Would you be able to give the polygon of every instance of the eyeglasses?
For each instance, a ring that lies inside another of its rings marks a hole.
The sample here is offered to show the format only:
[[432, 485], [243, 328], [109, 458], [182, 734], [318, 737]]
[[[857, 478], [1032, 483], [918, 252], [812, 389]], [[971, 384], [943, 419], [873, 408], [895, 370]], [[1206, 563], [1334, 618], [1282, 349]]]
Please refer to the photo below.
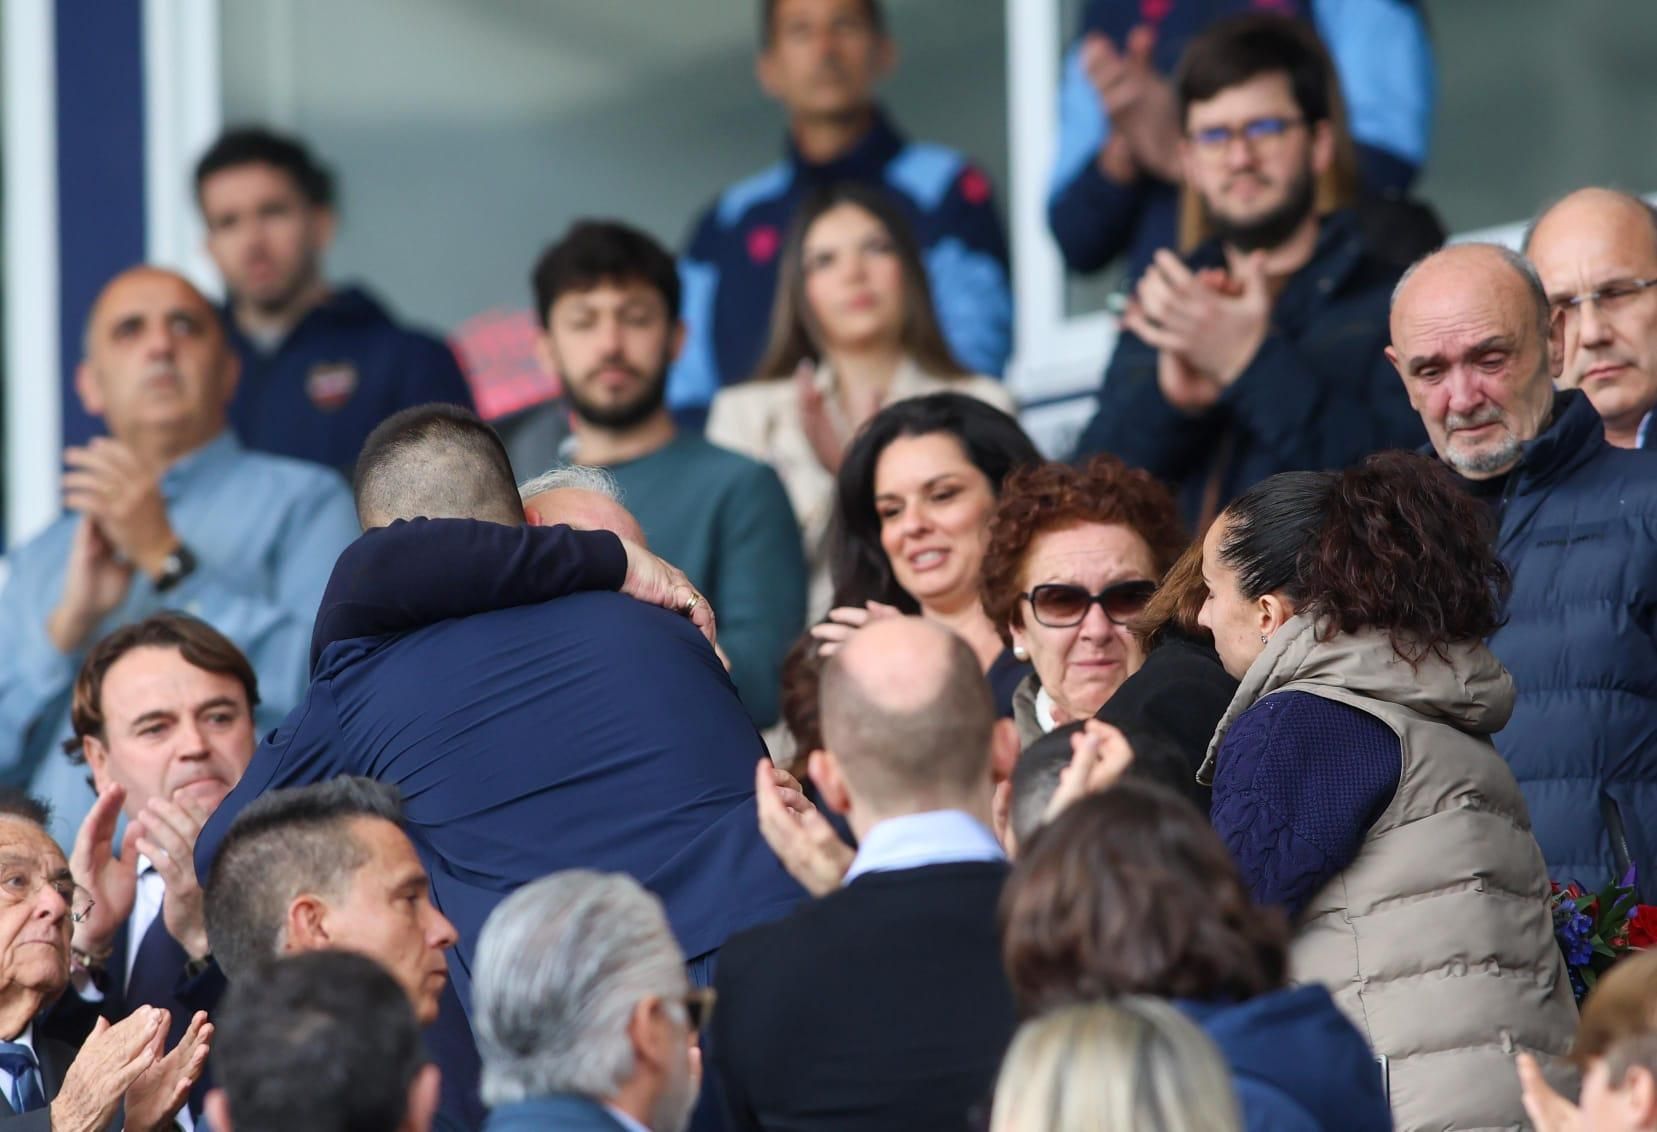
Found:
[[693, 988], [684, 995], [682, 999], [689, 1027], [694, 1032], [699, 1032], [707, 1026], [711, 1020], [716, 1000], [716, 991], [712, 988]]
[[1595, 290], [1550, 299], [1550, 310], [1554, 313], [1563, 313], [1567, 318], [1579, 313], [1584, 303], [1593, 302], [1598, 312], [1603, 315], [1613, 314], [1618, 310], [1631, 304], [1632, 300], [1647, 289], [1657, 285], [1657, 279], [1626, 279], [1607, 282]]
[[1219, 156], [1228, 150], [1233, 140], [1240, 138], [1252, 149], [1279, 142], [1292, 129], [1307, 124], [1302, 117], [1269, 116], [1250, 120], [1239, 126], [1214, 126], [1192, 131], [1189, 137], [1194, 145], [1206, 155]]
[[1099, 605], [1111, 623], [1124, 625], [1143, 609], [1155, 592], [1156, 584], [1146, 579], [1114, 583], [1095, 594], [1080, 586], [1068, 584], [1042, 584], [1019, 596], [1030, 603], [1035, 620], [1046, 627], [1066, 628], [1081, 624], [1093, 604]]
[[16, 905], [32, 900], [44, 887], [50, 886], [68, 907], [70, 920], [77, 925], [85, 920], [94, 904], [91, 894], [64, 875], [50, 875], [33, 866], [14, 862], [0, 862], [0, 903]]

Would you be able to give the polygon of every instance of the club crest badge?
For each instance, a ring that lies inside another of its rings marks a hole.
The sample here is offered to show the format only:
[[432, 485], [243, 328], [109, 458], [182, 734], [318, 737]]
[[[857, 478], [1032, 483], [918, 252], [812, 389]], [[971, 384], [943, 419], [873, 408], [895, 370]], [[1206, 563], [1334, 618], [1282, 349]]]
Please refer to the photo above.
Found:
[[317, 364], [310, 369], [305, 382], [306, 393], [313, 404], [322, 412], [334, 412], [341, 408], [355, 392], [359, 382], [359, 376], [356, 368], [352, 363], [344, 361], [331, 361]]

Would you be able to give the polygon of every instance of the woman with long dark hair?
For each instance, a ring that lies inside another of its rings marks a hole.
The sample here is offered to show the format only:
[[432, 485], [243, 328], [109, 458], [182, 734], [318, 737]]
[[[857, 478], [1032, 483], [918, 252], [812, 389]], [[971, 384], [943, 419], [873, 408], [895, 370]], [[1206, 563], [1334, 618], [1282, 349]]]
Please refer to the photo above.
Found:
[[835, 476], [852, 435], [880, 408], [906, 398], [947, 390], [968, 394], [1011, 413], [1015, 403], [1002, 383], [966, 371], [953, 356], [941, 333], [920, 251], [905, 216], [889, 196], [874, 186], [848, 181], [818, 189], [797, 210], [782, 248], [768, 347], [751, 380], [718, 393], [710, 411], [706, 433], [712, 442], [772, 464], [785, 485], [800, 524], [813, 579], [811, 612], [820, 615], [830, 599], [827, 536]]
[[961, 636], [975, 652], [989, 679], [1001, 715], [1011, 715], [1013, 691], [1031, 668], [1015, 658], [981, 604], [981, 580], [991, 518], [1003, 483], [1013, 468], [1040, 462], [1040, 453], [1012, 417], [974, 398], [955, 393], [940, 393], [898, 402], [875, 414], [849, 447], [837, 478], [831, 552], [834, 609], [812, 632], [829, 650], [872, 616], [915, 613], [936, 620]]
[[1486, 509], [1457, 486], [1443, 465], [1411, 453], [1385, 453], [1345, 471], [1282, 473], [1258, 484], [1227, 507], [1204, 538], [1203, 571], [1208, 596], [1200, 617], [1239, 688], [1217, 731], [1201, 776], [1213, 782], [1212, 822], [1234, 855], [1254, 899], [1285, 909], [1295, 925], [1291, 962], [1297, 979], [1326, 985], [1389, 1066], [1394, 1113], [1399, 1130], [1522, 1126], [1526, 1120], [1512, 1063], [1514, 1051], [1564, 1054], [1574, 1027], [1573, 999], [1551, 923], [1548, 876], [1514, 777], [1490, 741], [1512, 710], [1513, 681], [1482, 641], [1499, 626], [1508, 577], [1493, 548]]

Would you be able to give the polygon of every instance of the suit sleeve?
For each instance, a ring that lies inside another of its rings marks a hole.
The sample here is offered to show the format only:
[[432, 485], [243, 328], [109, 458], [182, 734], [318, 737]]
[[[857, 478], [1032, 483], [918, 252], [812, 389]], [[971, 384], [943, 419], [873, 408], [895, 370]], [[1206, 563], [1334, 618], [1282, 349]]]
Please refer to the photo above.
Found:
[[1313, 19], [1335, 62], [1348, 110], [1351, 131], [1359, 149], [1360, 169], [1365, 185], [1375, 192], [1404, 192], [1426, 160], [1436, 99], [1436, 77], [1432, 45], [1422, 11], [1414, 0], [1313, 0]]
[[36, 767], [23, 765], [31, 750], [30, 733], [39, 727], [52, 725], [78, 671], [81, 655], [60, 653], [47, 634], [45, 620], [61, 596], [63, 563], [48, 563], [35, 547], [22, 547], [11, 555], [11, 573], [0, 596], [0, 639], [6, 643], [0, 654], [0, 766], [9, 781], [28, 782]]
[[1011, 352], [1013, 314], [1006, 241], [988, 178], [977, 168], [967, 164], [947, 190], [930, 225], [933, 235], [925, 254], [926, 268], [941, 329], [957, 359], [971, 371], [1000, 376]]
[[1296, 345], [1275, 331], [1269, 334], [1254, 358], [1222, 398], [1238, 425], [1275, 456], [1279, 470], [1306, 470], [1345, 467], [1374, 452], [1399, 448], [1415, 449], [1427, 441], [1420, 419], [1409, 403], [1404, 386], [1382, 352], [1382, 342], [1366, 335], [1353, 343], [1353, 367], [1341, 375], [1320, 375], [1305, 363]]
[[761, 961], [761, 957], [749, 957], [727, 940], [715, 978], [716, 992], [724, 1009], [716, 1009], [713, 1015], [708, 1050], [718, 1082], [728, 1129], [732, 1132], [764, 1132], [748, 1088], [747, 1072], [740, 1059], [756, 1054], [764, 1046], [744, 1042], [744, 1035], [736, 1031], [734, 1019], [748, 1008], [747, 997], [731, 964]]
[[462, 519], [413, 519], [369, 531], [342, 552], [317, 615], [309, 658], [313, 667], [329, 643], [405, 631], [442, 620], [555, 599], [576, 592], [619, 589], [626, 578], [626, 556], [618, 536], [608, 531], [579, 531], [565, 526], [521, 527]]
[[786, 652], [803, 627], [807, 594], [807, 575], [799, 529], [783, 486], [772, 468], [759, 464], [734, 484], [720, 505], [718, 575], [708, 594], [717, 618], [718, 640], [731, 662], [731, 677], [754, 721], [765, 728], [778, 718], [781, 665]]
[[668, 406], [677, 416], [687, 412], [701, 417], [724, 382], [717, 359], [714, 325], [720, 283], [717, 254], [720, 233], [716, 208], [710, 207], [701, 218], [678, 265], [681, 287], [681, 318], [685, 327], [685, 342], [668, 375], [666, 393]]
[[397, 409], [434, 402], [452, 403], [471, 409], [475, 408], [472, 392], [453, 349], [445, 342], [424, 334], [409, 333], [404, 355], [401, 402]]
[[1077, 458], [1104, 452], [1115, 455], [1130, 465], [1141, 468], [1176, 486], [1197, 470], [1209, 456], [1225, 422], [1225, 412], [1213, 409], [1198, 416], [1188, 415], [1169, 404], [1161, 392], [1157, 378], [1157, 352], [1136, 335], [1122, 331], [1098, 396], [1098, 410], [1078, 441]]

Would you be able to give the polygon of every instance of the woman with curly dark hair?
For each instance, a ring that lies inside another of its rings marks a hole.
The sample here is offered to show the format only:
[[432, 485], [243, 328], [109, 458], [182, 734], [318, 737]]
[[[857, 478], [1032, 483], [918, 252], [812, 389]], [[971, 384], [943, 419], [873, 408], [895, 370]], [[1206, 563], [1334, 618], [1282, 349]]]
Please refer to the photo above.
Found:
[[1213, 632], [1222, 661], [1241, 684], [1216, 733], [1201, 776], [1213, 783], [1212, 819], [1256, 900], [1283, 908], [1295, 923], [1292, 964], [1297, 980], [1325, 984], [1389, 1066], [1398, 1129], [1518, 1127], [1526, 1122], [1511, 1058], [1519, 1048], [1556, 1056], [1567, 1051], [1574, 1024], [1573, 999], [1551, 924], [1548, 877], [1516, 781], [1489, 739], [1509, 719], [1513, 681], [1482, 641], [1499, 626], [1508, 577], [1494, 551], [1486, 508], [1457, 487], [1445, 467], [1410, 453], [1385, 453], [1341, 473], [1288, 472], [1261, 482], [1227, 507], [1205, 537], [1202, 569], [1208, 593], [1199, 621]]
[[1035, 668], [1014, 693], [1013, 708], [1022, 746], [1060, 725], [1092, 717], [1143, 661], [1143, 651], [1127, 625], [1140, 613], [1187, 542], [1172, 495], [1151, 476], [1107, 455], [1095, 457], [1081, 468], [1056, 462], [1017, 468], [1006, 480], [996, 506], [982, 570], [983, 607], [1008, 647]]
[[1249, 1132], [1315, 1128], [1324, 1132], [1384, 1132], [1392, 1127], [1379, 1070], [1362, 1038], [1321, 986], [1288, 987], [1288, 929], [1282, 912], [1254, 905], [1224, 846], [1192, 805], [1161, 786], [1127, 780], [1069, 806], [1022, 849], [1001, 900], [1002, 954], [1019, 1012], [1027, 1018], [1079, 1002], [1146, 996], [1169, 1000], [1208, 1033], [1229, 1066]]

